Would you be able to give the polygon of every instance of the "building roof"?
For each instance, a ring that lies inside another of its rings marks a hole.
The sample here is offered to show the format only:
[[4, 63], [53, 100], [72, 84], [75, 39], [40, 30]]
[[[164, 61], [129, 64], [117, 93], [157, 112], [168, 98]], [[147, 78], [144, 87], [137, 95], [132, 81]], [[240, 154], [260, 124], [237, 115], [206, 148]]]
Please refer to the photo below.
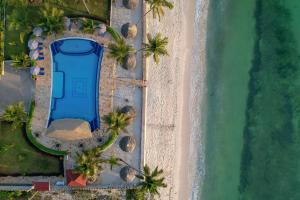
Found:
[[86, 186], [86, 184], [87, 180], [83, 177], [84, 176], [76, 173], [75, 173], [70, 169], [69, 169], [67, 170], [66, 171], [67, 185], [72, 187], [76, 187], [77, 186], [82, 187]]
[[90, 138], [93, 136], [92, 135], [89, 123], [83, 120], [77, 119], [59, 119], [54, 121], [50, 124], [50, 125], [47, 131], [48, 136], [54, 138], [64, 140], [66, 141], [84, 139]]
[[34, 187], [34, 189], [32, 190], [37, 191], [50, 191], [50, 183], [48, 182], [39, 182], [33, 181], [32, 183]]

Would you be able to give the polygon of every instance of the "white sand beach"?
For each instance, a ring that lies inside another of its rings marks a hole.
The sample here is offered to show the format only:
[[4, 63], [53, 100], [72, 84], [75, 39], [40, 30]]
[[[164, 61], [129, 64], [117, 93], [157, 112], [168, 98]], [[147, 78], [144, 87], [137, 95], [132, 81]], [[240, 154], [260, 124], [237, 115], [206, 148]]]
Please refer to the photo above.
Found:
[[168, 199], [195, 199], [195, 196], [191, 197], [192, 189], [195, 185], [194, 178], [196, 174], [197, 143], [200, 139], [199, 134], [201, 106], [202, 98], [204, 90], [205, 68], [205, 58], [206, 26], [208, 6], [208, 0], [196, 0], [190, 1], [178, 0], [174, 0], [174, 9], [170, 11], [166, 9], [166, 14], [160, 21], [153, 19], [151, 13], [147, 17], [147, 32], [154, 34], [159, 32], [168, 37], [169, 41], [168, 49], [170, 56], [162, 58], [160, 63], [157, 66], [151, 58], [147, 60], [148, 74], [147, 103], [145, 149], [145, 162], [151, 167], [159, 166], [164, 169], [164, 173], [168, 187], [161, 190], [161, 200]]

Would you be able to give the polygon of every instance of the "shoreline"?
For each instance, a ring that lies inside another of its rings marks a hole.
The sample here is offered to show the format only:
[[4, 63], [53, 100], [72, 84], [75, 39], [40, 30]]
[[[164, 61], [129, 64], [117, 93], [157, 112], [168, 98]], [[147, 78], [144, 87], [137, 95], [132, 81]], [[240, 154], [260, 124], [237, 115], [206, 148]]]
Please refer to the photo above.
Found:
[[159, 32], [169, 38], [168, 50], [171, 56], [162, 58], [160, 64], [156, 65], [150, 57], [147, 61], [147, 66], [152, 68], [148, 72], [148, 82], [147, 117], [146, 124], [147, 130], [145, 148], [145, 162], [152, 168], [158, 166], [164, 170], [164, 174], [168, 187], [160, 190], [161, 194], [160, 199], [197, 199], [196, 193], [199, 187], [195, 182], [202, 182], [198, 179], [204, 172], [197, 167], [200, 149], [199, 145], [202, 135], [199, 136], [201, 117], [203, 110], [200, 105], [202, 104], [205, 87], [204, 83], [206, 67], [206, 26], [209, 0], [196, 0], [187, 3], [182, 0], [174, 0], [175, 7], [172, 11], [166, 10], [166, 14], [159, 23], [157, 19], [152, 19], [152, 15], [147, 15], [147, 30], [153, 30], [154, 34]]

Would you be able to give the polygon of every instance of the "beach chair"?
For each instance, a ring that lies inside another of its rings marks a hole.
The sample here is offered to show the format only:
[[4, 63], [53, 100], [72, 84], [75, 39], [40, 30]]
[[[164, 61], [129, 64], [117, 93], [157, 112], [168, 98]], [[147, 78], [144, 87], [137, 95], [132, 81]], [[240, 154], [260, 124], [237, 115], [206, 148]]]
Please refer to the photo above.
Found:
[[45, 68], [44, 67], [40, 67], [40, 71], [43, 71], [44, 73]]
[[44, 56], [39, 56], [37, 59], [37, 61], [39, 61], [44, 60]]
[[38, 76], [44, 76], [45, 74], [45, 72], [44, 71], [40, 71], [37, 75]]

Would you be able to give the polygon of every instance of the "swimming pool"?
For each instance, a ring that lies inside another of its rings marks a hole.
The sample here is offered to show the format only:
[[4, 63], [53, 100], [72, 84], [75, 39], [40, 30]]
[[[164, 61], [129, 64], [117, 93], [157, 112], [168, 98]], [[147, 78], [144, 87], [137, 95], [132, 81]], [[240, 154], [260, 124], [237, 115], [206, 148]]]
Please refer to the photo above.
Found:
[[99, 84], [101, 64], [103, 53], [103, 47], [94, 41], [80, 38], [69, 38], [55, 41], [50, 45], [52, 57], [52, 85], [50, 109], [48, 122], [48, 126], [50, 126], [51, 122], [58, 119], [72, 118], [73, 119], [81, 119], [89, 122], [92, 131], [100, 127], [99, 113], [98, 108], [98, 102]]

